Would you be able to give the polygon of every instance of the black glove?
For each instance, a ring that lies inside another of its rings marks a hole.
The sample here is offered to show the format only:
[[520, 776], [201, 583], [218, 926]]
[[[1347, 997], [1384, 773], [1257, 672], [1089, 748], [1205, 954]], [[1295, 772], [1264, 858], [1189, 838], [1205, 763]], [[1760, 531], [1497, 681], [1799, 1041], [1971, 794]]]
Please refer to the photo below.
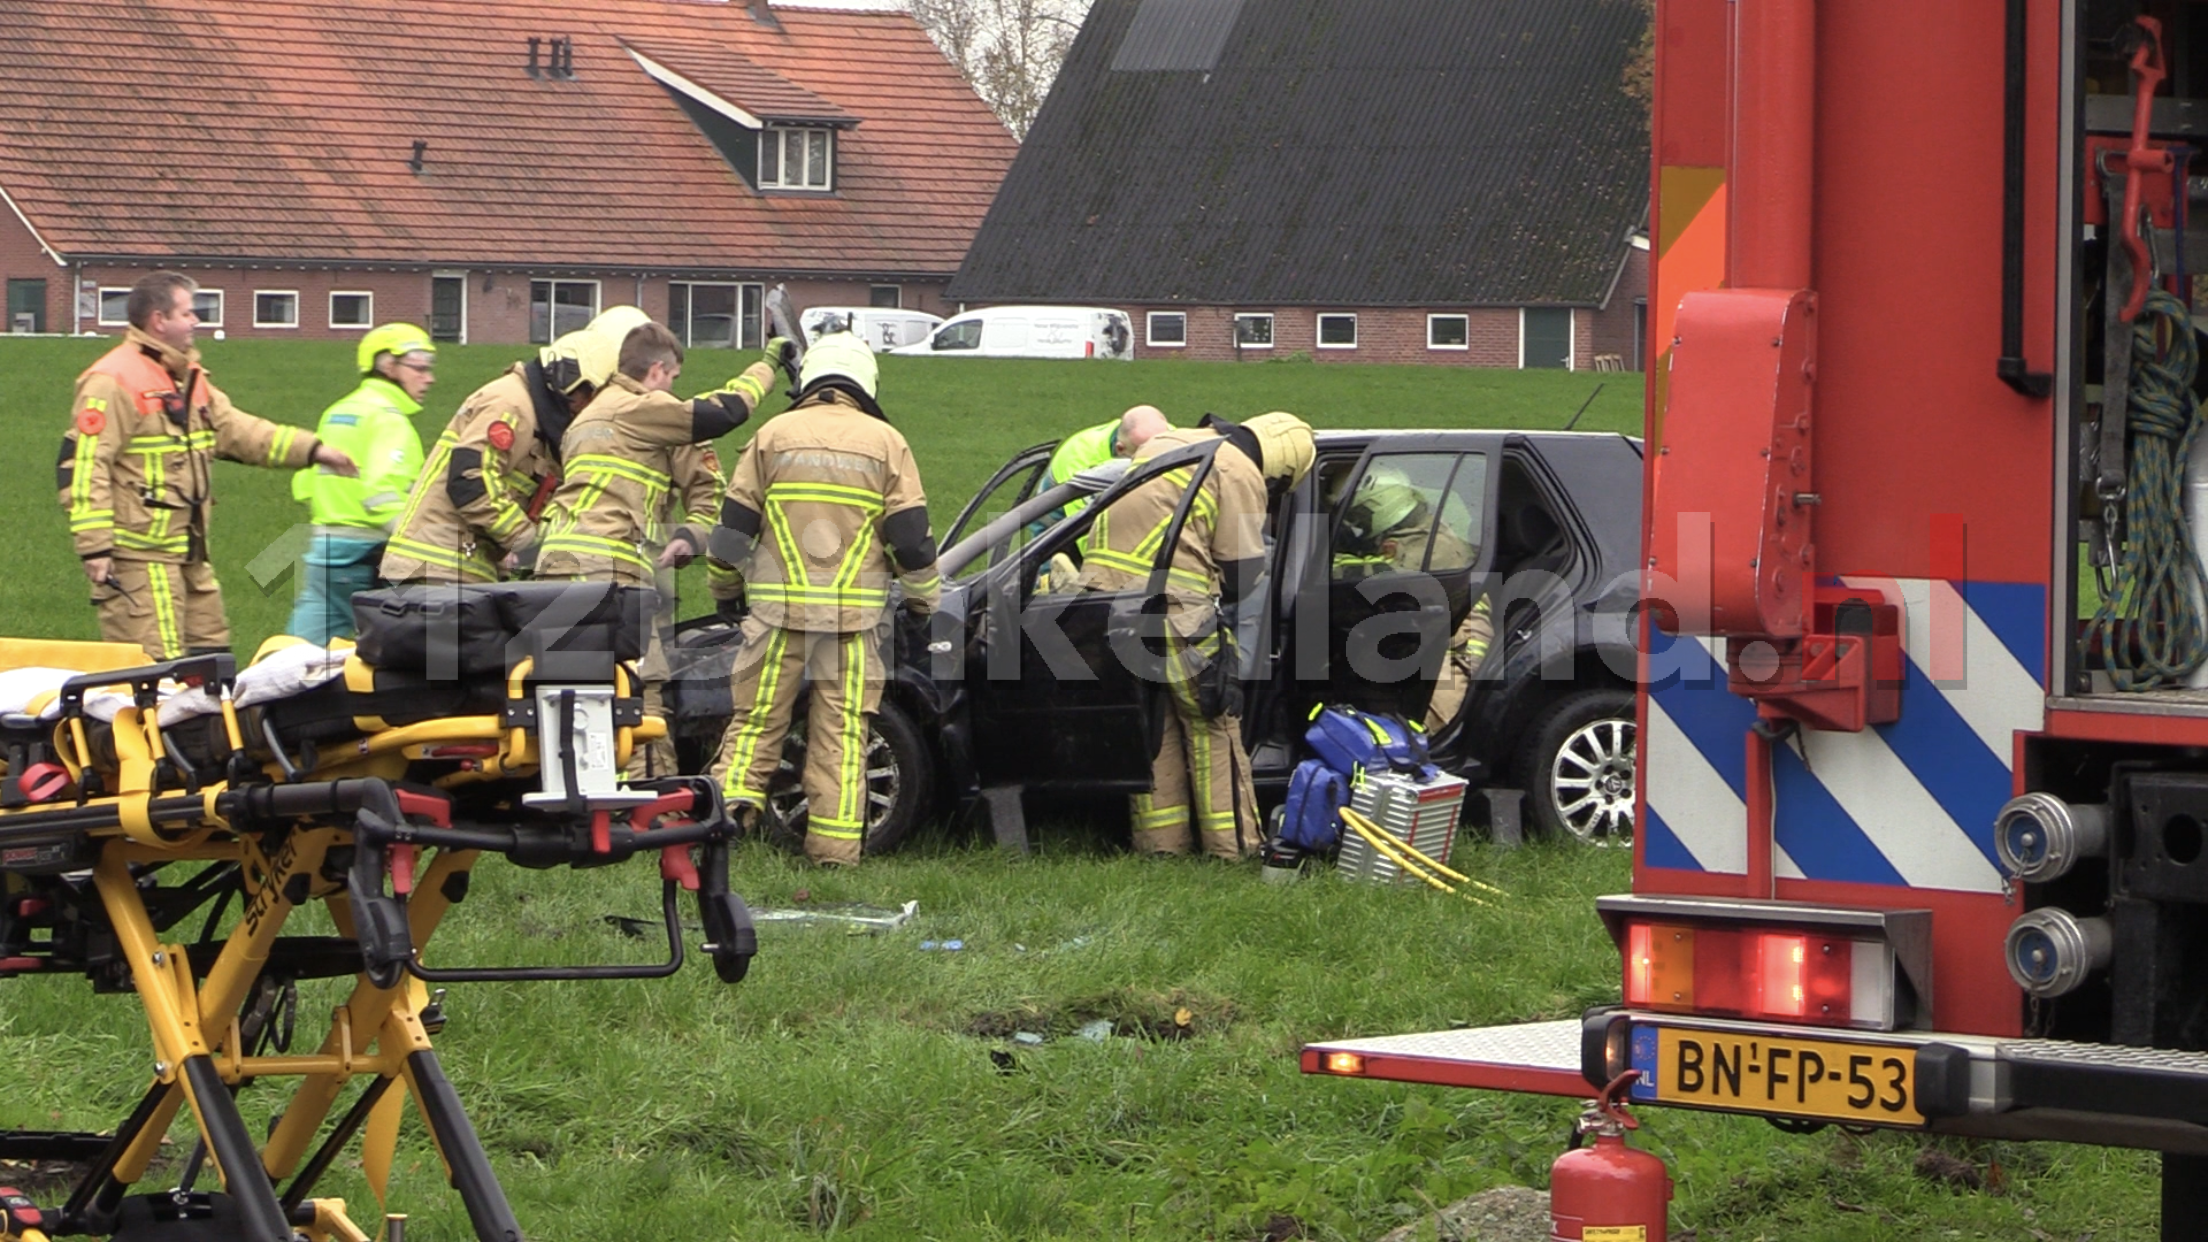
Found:
[[740, 624], [748, 614], [747, 599], [741, 594], [728, 598], [716, 600], [715, 615], [717, 619], [730, 624]]

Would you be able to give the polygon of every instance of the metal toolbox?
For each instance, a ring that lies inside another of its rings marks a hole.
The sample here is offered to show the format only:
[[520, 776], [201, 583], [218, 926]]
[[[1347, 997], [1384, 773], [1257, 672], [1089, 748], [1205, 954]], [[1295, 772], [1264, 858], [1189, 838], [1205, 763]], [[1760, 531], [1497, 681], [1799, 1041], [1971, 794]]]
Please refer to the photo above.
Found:
[[[1423, 781], [1405, 774], [1367, 772], [1353, 787], [1349, 805], [1375, 823], [1382, 830], [1438, 862], [1447, 863], [1460, 818], [1468, 782], [1444, 773]], [[1415, 879], [1345, 824], [1336, 868], [1344, 878], [1385, 882]]]

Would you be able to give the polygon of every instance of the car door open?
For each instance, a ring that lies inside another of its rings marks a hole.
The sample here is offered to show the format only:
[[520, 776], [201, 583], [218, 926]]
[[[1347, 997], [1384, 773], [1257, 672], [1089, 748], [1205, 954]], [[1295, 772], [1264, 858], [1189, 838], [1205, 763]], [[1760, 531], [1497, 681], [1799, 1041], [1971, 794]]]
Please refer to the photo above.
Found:
[[[1483, 433], [1445, 433], [1413, 440], [1391, 440], [1383, 450], [1368, 450], [1350, 470], [1320, 484], [1330, 523], [1323, 580], [1304, 583], [1305, 601], [1323, 591], [1326, 661], [1321, 677], [1301, 652], [1294, 668], [1303, 702], [1344, 704], [1422, 722], [1448, 643], [1482, 594], [1491, 557], [1488, 516], [1493, 512], [1501, 436]], [[1317, 640], [1321, 626], [1299, 603], [1292, 644]]]
[[[1186, 469], [1191, 477], [1173, 517], [1172, 531], [1185, 521], [1221, 441], [1191, 446], [1139, 464], [1095, 502], [1033, 539], [1018, 556], [990, 568], [969, 600], [972, 645], [964, 676], [979, 775], [983, 784], [1141, 791], [1149, 786], [1151, 762], [1162, 734], [1164, 710], [1164, 574], [1158, 571], [1136, 589], [1113, 592], [1065, 589], [1053, 574], [1049, 593], [1036, 589], [1043, 570], [1058, 556], [1079, 560], [1081, 540], [1111, 501], [1162, 473]], [[1167, 537], [1158, 553], [1160, 566], [1170, 561], [1173, 540]]]

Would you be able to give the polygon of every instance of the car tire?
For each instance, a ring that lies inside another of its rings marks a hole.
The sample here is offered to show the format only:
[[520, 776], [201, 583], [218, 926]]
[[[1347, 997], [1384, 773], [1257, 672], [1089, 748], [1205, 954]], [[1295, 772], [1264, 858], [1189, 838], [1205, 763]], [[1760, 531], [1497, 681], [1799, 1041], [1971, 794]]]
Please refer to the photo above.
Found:
[[[867, 792], [867, 830], [862, 845], [865, 855], [887, 855], [904, 845], [927, 817], [933, 802], [934, 760], [924, 737], [909, 715], [892, 703], [883, 702], [868, 731]], [[802, 849], [808, 815], [801, 780], [805, 754], [804, 721], [800, 714], [785, 741], [783, 758], [768, 792], [768, 806], [760, 827], [767, 838], [793, 851]]]
[[1589, 843], [1630, 842], [1633, 832], [1637, 738], [1634, 694], [1622, 689], [1590, 689], [1569, 693], [1546, 709], [1538, 719], [1518, 767], [1528, 800], [1531, 826], [1540, 835], [1575, 839]]

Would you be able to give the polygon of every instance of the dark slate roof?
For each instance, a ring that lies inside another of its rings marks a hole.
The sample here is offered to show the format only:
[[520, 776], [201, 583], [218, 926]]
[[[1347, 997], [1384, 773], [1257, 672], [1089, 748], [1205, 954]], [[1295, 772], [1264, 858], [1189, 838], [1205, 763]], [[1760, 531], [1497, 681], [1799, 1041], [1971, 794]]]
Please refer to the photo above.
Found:
[[[1606, 299], [1631, 231], [1645, 220], [1649, 161], [1646, 111], [1621, 89], [1626, 67], [1647, 20], [1641, 0], [1097, 0], [948, 294], [955, 300], [1276, 305], [1596, 305]], [[1233, 24], [1210, 72], [1113, 69], [1114, 62], [1175, 63], [1201, 58], [1223, 13]], [[1132, 28], [1140, 55], [1121, 56]]]

